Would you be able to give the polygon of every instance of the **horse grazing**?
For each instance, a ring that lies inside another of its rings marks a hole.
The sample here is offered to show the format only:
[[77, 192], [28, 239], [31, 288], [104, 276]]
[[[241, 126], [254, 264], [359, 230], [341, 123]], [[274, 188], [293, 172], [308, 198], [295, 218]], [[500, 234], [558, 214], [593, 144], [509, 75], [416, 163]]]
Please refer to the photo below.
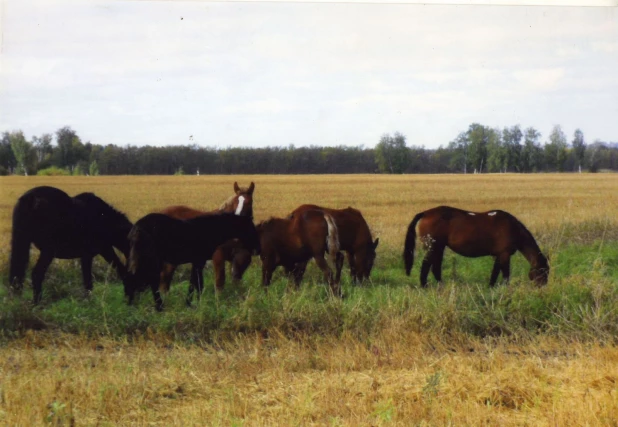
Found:
[[[317, 210], [329, 214], [334, 220], [337, 227], [340, 246], [340, 251], [346, 251], [351, 274], [353, 281], [358, 282], [369, 278], [376, 256], [376, 249], [379, 243], [379, 237], [374, 241], [368, 226], [360, 211], [351, 207], [344, 209], [333, 209], [320, 207], [315, 205], [306, 204], [298, 207], [290, 214], [290, 218], [311, 210]], [[341, 274], [343, 263], [343, 256], [339, 255], [336, 261], [336, 282], [340, 281]], [[306, 266], [306, 261], [305, 264], [296, 266], [296, 270], [302, 275]]]
[[190, 305], [195, 289], [198, 289], [198, 300], [202, 291], [202, 273], [206, 261], [212, 257], [218, 247], [232, 239], [238, 238], [245, 248], [254, 252], [259, 252], [259, 239], [251, 218], [232, 214], [204, 215], [187, 220], [176, 219], [160, 213], [152, 213], [137, 221], [129, 234], [130, 247], [129, 264], [129, 271], [134, 274], [134, 286], [129, 293], [129, 304], [132, 304], [135, 292], [150, 287], [152, 291], [156, 310], [161, 311], [163, 306], [159, 286], [160, 273], [164, 263], [176, 265], [187, 263], [192, 264], [190, 285], [186, 301]]
[[295, 286], [299, 287], [304, 271], [296, 268], [296, 264], [306, 265], [309, 259], [314, 258], [317, 264], [322, 271], [334, 295], [341, 296], [341, 289], [325, 259], [325, 253], [328, 252], [334, 263], [339, 251], [339, 235], [334, 218], [328, 213], [315, 210], [308, 210], [288, 218], [272, 218], [262, 222], [256, 227], [260, 238], [262, 267], [262, 284], [265, 288], [270, 285], [273, 273], [277, 266], [282, 265], [288, 271], [294, 273]]
[[[218, 214], [224, 212], [233, 213], [237, 215], [253, 218], [253, 196], [255, 185], [252, 181], [248, 188], [239, 187], [236, 181], [234, 187], [235, 194], [227, 199], [217, 210], [205, 212], [181, 205], [168, 207], [159, 212], [173, 218], [186, 220], [209, 214]], [[251, 252], [244, 248], [241, 242], [237, 239], [232, 239], [218, 247], [212, 256], [212, 261], [214, 269], [216, 290], [222, 290], [225, 283], [225, 261], [232, 263], [232, 277], [235, 282], [239, 281], [251, 262]], [[160, 273], [160, 289], [163, 293], [168, 291], [176, 268], [174, 264], [165, 263]]]
[[89, 293], [92, 289], [92, 261], [95, 255], [102, 255], [107, 262], [114, 266], [124, 283], [126, 292], [128, 279], [124, 264], [120, 261], [113, 248], [118, 248], [128, 259], [129, 249], [128, 234], [133, 224], [124, 215], [92, 193], [83, 193], [73, 197], [54, 187], [42, 186], [29, 190], [18, 199], [13, 211], [12, 233], [9, 282], [13, 290], [20, 293], [22, 289], [32, 243], [39, 249], [40, 254], [32, 273], [33, 299], [35, 304], [40, 302], [42, 294], [42, 282], [49, 266], [54, 258], [67, 259], [81, 258], [81, 263], [84, 287]]
[[441, 206], [416, 214], [408, 228], [403, 255], [407, 275], [409, 276], [413, 265], [417, 222], [421, 241], [427, 251], [421, 267], [420, 280], [422, 286], [426, 288], [428, 275], [430, 268], [437, 281], [441, 281], [441, 271], [444, 249], [448, 247], [458, 254], [469, 257], [493, 256], [495, 260], [490, 280], [490, 286], [494, 286], [500, 272], [507, 283], [510, 275], [510, 257], [519, 250], [530, 263], [529, 279], [540, 285], [547, 283], [549, 274], [548, 260], [542, 253], [533, 236], [519, 220], [507, 212], [499, 210], [483, 212], [470, 212], [446, 206]]

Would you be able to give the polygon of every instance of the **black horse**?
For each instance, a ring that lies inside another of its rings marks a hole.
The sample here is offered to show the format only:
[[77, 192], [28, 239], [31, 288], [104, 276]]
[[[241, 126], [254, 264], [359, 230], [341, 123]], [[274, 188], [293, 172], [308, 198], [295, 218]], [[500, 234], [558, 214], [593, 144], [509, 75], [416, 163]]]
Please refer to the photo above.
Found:
[[176, 265], [192, 263], [190, 285], [187, 297], [187, 304], [190, 305], [196, 287], [200, 297], [203, 287], [202, 273], [206, 261], [210, 259], [218, 247], [229, 240], [238, 238], [246, 249], [254, 253], [259, 253], [259, 241], [256, 229], [251, 218], [228, 213], [203, 215], [187, 220], [176, 219], [160, 213], [152, 213], [137, 221], [129, 234], [130, 247], [129, 270], [134, 276], [133, 288], [128, 291], [129, 303], [132, 303], [136, 291], [140, 291], [150, 287], [152, 291], [156, 310], [161, 311], [163, 306], [159, 286], [160, 273], [164, 263]]
[[41, 301], [43, 279], [48, 268], [54, 258], [67, 259], [81, 258], [81, 262], [84, 286], [87, 292], [92, 291], [92, 259], [99, 254], [116, 269], [124, 284], [126, 293], [128, 280], [126, 269], [114, 251], [114, 246], [128, 257], [129, 246], [127, 237], [132, 225], [125, 215], [114, 208], [92, 193], [83, 193], [73, 197], [54, 187], [42, 186], [29, 190], [19, 198], [14, 208], [13, 215], [9, 281], [12, 289], [18, 293], [22, 290], [25, 273], [29, 261], [30, 247], [32, 243], [40, 250], [40, 255], [32, 273], [33, 299], [35, 304]]

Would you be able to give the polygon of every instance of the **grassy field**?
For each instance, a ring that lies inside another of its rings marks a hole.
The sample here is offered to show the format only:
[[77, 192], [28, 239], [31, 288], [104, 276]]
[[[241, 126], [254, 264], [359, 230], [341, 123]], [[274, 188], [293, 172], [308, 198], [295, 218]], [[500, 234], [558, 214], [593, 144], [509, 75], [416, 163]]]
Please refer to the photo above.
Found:
[[[618, 330], [618, 175], [512, 175], [349, 176], [10, 177], [0, 177], [0, 389], [0, 423], [11, 425], [129, 424], [298, 425], [463, 425], [603, 425], [618, 420], [618, 351], [614, 346]], [[187, 285], [186, 270], [177, 276], [162, 314], [154, 313], [151, 295], [145, 293], [136, 307], [126, 307], [117, 278], [101, 260], [95, 264], [95, 293], [84, 300], [77, 261], [54, 261], [44, 284], [43, 304], [31, 308], [29, 288], [20, 299], [10, 298], [6, 289], [12, 208], [19, 195], [36, 185], [53, 185], [73, 194], [92, 190], [135, 221], [147, 213], [177, 203], [212, 210], [231, 194], [235, 179], [242, 185], [255, 181], [254, 210], [256, 221], [286, 214], [301, 203], [360, 208], [380, 243], [371, 283], [353, 288], [344, 271], [344, 301], [329, 298], [318, 270], [310, 267], [301, 291], [294, 291], [280, 272], [267, 295], [259, 288], [260, 266], [257, 257], [239, 287], [229, 286], [216, 298], [212, 289], [212, 271], [205, 272], [206, 291], [199, 305], [189, 309], [182, 304]], [[442, 204], [480, 211], [499, 208], [511, 212], [527, 225], [551, 260], [550, 284], [540, 289], [526, 281], [528, 265], [521, 255], [514, 256], [511, 285], [488, 289], [491, 259], [465, 259], [446, 252], [443, 285], [419, 289], [419, 254], [411, 277], [406, 277], [400, 260], [406, 227], [416, 212]]]

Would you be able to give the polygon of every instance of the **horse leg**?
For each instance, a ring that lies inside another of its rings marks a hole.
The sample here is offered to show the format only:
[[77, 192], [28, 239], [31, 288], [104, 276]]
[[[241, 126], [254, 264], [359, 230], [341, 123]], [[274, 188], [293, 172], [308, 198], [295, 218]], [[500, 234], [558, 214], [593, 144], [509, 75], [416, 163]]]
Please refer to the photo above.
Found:
[[159, 288], [161, 292], [169, 292], [171, 286], [171, 282], [177, 266], [172, 264], [164, 263], [161, 269], [160, 274], [159, 283]]
[[433, 256], [432, 255], [433, 260], [431, 266], [431, 270], [437, 282], [442, 282], [442, 275], [441, 277], [442, 269], [442, 265], [445, 247], [436, 247], [432, 248]]
[[199, 264], [192, 264], [191, 270], [191, 274], [189, 290], [187, 295], [186, 302], [187, 306], [191, 306], [194, 291], [197, 289], [197, 299], [199, 302], [203, 288], [203, 273], [204, 263]]
[[357, 271], [355, 263], [355, 255], [353, 251], [348, 251], [347, 253], [347, 257], [350, 270], [350, 273], [352, 280], [353, 283], [357, 283]]
[[272, 276], [276, 266], [269, 258], [262, 259], [262, 285], [266, 290], [270, 284], [272, 280]]
[[41, 301], [42, 293], [42, 282], [44, 278], [46, 272], [53, 259], [53, 257], [50, 253], [42, 251], [32, 272], [33, 299], [33, 303], [36, 305]]
[[160, 290], [159, 289], [159, 284], [157, 279], [155, 275], [149, 279], [150, 283], [151, 290], [153, 295], [153, 298], [155, 303], [155, 307], [156, 311], [161, 312], [163, 309], [163, 303]]
[[219, 292], [223, 290], [225, 283], [226, 274], [225, 269], [225, 254], [222, 248], [218, 248], [214, 253], [212, 257], [212, 262], [215, 275], [215, 291]]
[[232, 260], [232, 277], [234, 282], [238, 282], [241, 280], [244, 273], [250, 265], [251, 261], [251, 253], [243, 249], [238, 251], [234, 256]]
[[502, 254], [500, 257], [500, 266], [502, 274], [503, 279], [505, 283], [505, 285], [508, 285], [510, 276], [510, 261], [511, 255], [507, 253], [506, 254]]
[[292, 272], [296, 288], [297, 289], [299, 289], [303, 277], [306, 270], [307, 262], [301, 262], [295, 264], [292, 270]]
[[83, 256], [81, 259], [81, 264], [83, 280], [83, 284], [85, 291], [86, 296], [91, 295], [93, 287], [92, 272], [92, 266], [93, 256]]
[[316, 263], [323, 272], [326, 280], [330, 286], [331, 290], [335, 296], [341, 296], [341, 288], [338, 283], [334, 279], [333, 274], [328, 264], [322, 255], [314, 256]]
[[336, 269], [336, 273], [335, 282], [340, 283], [343, 265], [344, 263], [344, 255], [340, 252], [339, 251], [336, 255], [335, 264]]
[[427, 287], [427, 281], [429, 272], [433, 262], [433, 249], [430, 249], [426, 254], [423, 260], [421, 268], [420, 277], [420, 283], [423, 288]]
[[494, 257], [494, 263], [491, 274], [489, 286], [494, 287], [496, 283], [498, 276], [500, 272], [500, 264], [499, 257]]

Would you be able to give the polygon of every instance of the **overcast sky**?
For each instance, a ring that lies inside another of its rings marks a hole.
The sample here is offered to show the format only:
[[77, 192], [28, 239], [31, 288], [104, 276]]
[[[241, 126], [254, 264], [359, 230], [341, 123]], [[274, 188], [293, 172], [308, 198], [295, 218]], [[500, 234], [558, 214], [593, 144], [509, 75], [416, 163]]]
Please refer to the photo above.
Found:
[[256, 2], [101, 1], [97, 2], [0, 0], [1, 51], [0, 60], [0, 131], [23, 129], [28, 138], [69, 125], [86, 141], [99, 144], [237, 146], [302, 145], [375, 145], [382, 134], [398, 131], [407, 136], [408, 144], [435, 147], [449, 143], [472, 122], [500, 128], [517, 124], [538, 128], [544, 142], [554, 124], [561, 124], [570, 142], [574, 130], [581, 127], [587, 140], [618, 141], [618, 9], [609, 7], [579, 7]]

